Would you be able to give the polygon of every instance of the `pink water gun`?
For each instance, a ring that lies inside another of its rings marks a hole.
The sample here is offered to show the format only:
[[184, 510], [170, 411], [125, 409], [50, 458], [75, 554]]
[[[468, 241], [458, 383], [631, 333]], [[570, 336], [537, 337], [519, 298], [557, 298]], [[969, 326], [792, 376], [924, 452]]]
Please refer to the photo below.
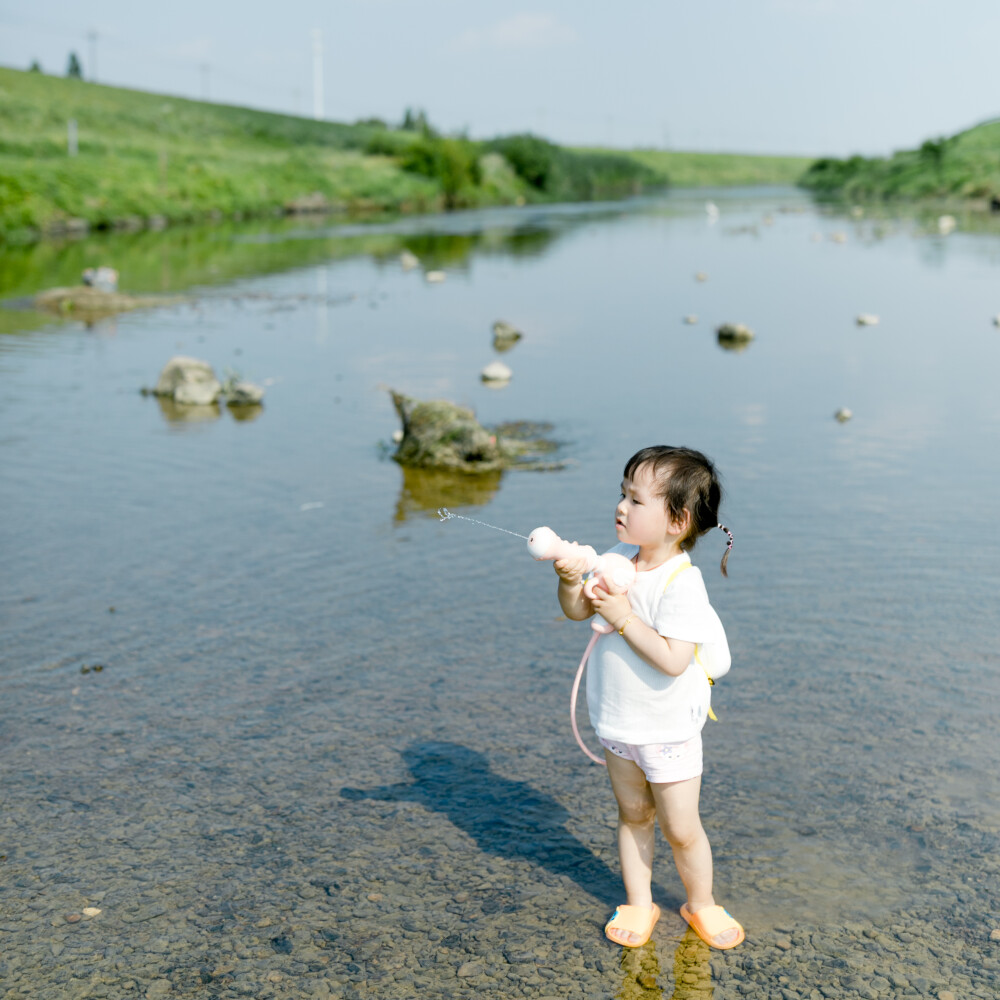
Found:
[[[594, 587], [599, 585], [610, 594], [625, 594], [634, 582], [636, 570], [632, 561], [621, 554], [609, 553], [599, 556], [593, 547], [563, 540], [549, 528], [544, 526], [535, 529], [529, 536], [527, 546], [529, 553], [537, 560], [553, 560], [582, 557], [586, 560], [585, 571], [588, 577], [583, 589], [585, 596], [592, 599]], [[591, 625], [595, 632], [606, 633], [612, 632], [612, 625], [596, 616]]]

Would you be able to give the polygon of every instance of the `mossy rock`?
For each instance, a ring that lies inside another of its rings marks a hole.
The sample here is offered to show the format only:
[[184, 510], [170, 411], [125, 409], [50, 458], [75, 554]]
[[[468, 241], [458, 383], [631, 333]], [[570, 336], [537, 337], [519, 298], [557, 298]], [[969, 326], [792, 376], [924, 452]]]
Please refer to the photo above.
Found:
[[400, 464], [420, 468], [454, 469], [469, 473], [487, 473], [508, 467], [513, 457], [496, 434], [481, 426], [471, 410], [445, 400], [419, 401], [393, 391], [392, 400], [402, 423], [403, 437], [394, 456]]
[[561, 463], [542, 462], [538, 456], [554, 451], [557, 444], [541, 435], [548, 425], [515, 423], [492, 429], [484, 427], [478, 422], [472, 410], [445, 400], [420, 401], [391, 390], [393, 402], [402, 424], [402, 438], [393, 457], [402, 465], [415, 468], [452, 470], [475, 475], [490, 473], [509, 468], [552, 469], [561, 467]]
[[164, 305], [177, 300], [160, 296], [132, 296], [117, 292], [112, 292], [85, 285], [68, 287], [60, 287], [47, 290], [36, 295], [34, 301], [35, 307], [66, 316], [75, 316], [86, 319], [95, 319], [139, 308]]

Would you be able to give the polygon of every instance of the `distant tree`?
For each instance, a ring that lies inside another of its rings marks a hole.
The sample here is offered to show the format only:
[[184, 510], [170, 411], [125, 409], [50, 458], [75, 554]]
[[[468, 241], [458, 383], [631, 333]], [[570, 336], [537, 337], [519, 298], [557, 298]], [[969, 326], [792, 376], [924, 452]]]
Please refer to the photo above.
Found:
[[81, 64], [75, 52], [71, 52], [69, 56], [66, 74], [68, 78], [82, 79], [83, 75]]
[[942, 137], [937, 140], [927, 140], [921, 145], [919, 153], [922, 159], [932, 167], [936, 174], [940, 176], [945, 156], [951, 143], [947, 137]]
[[400, 126], [401, 130], [414, 132], [418, 132], [427, 137], [433, 137], [437, 135], [436, 131], [431, 125], [425, 112], [421, 109], [413, 109], [408, 107], [405, 112], [403, 120]]
[[37, 59], [33, 60], [29, 68], [29, 72], [41, 73], [42, 69], [40, 64]]

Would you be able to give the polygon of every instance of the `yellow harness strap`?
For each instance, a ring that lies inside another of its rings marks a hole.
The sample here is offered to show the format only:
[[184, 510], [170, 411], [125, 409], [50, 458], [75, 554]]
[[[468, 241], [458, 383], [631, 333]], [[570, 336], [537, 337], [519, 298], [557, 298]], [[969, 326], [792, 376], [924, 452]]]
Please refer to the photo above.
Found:
[[[682, 573], [692, 567], [689, 557], [688, 560], [677, 567], [670, 575], [666, 581], [662, 593], [665, 593], [670, 584]], [[694, 656], [695, 660], [705, 673], [710, 686], [714, 686], [714, 681], [708, 673], [703, 664], [699, 654], [699, 645], [696, 643]], [[709, 704], [708, 713], [709, 718], [714, 721], [718, 721], [717, 717]]]

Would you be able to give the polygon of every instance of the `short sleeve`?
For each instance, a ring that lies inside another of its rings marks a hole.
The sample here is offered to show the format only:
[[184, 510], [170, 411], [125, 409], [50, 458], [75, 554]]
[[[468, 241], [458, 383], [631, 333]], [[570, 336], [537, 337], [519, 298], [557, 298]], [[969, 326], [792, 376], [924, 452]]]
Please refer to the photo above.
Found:
[[695, 643], [718, 641], [719, 620], [710, 604], [701, 574], [697, 567], [693, 567], [681, 573], [667, 586], [657, 605], [653, 626], [660, 634], [668, 638]]

